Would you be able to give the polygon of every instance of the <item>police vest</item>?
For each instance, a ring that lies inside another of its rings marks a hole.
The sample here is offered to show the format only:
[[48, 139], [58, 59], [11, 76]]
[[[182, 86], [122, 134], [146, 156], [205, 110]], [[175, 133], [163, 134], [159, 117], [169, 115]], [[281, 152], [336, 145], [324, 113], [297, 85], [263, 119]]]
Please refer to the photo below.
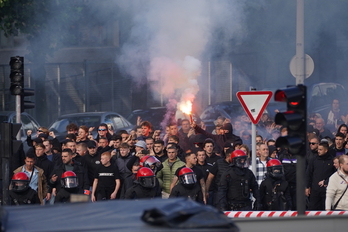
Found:
[[144, 198], [151, 199], [156, 197], [157, 187], [157, 186], [153, 188], [145, 188], [139, 185], [138, 185], [136, 186], [135, 186], [133, 190], [134, 190], [135, 194], [135, 199], [140, 199]]
[[26, 192], [28, 193], [19, 194], [12, 191], [9, 192], [9, 194], [12, 200], [15, 205], [36, 204], [35, 203], [35, 197], [36, 191], [31, 189], [28, 189], [30, 190]]
[[234, 167], [227, 173], [228, 189], [227, 197], [229, 203], [250, 201], [250, 193], [252, 176], [252, 172], [248, 169], [240, 169], [236, 167]]
[[275, 182], [275, 183], [269, 178], [264, 179], [264, 183], [266, 187], [265, 202], [263, 202], [265, 210], [287, 210], [287, 202], [284, 193], [286, 190], [288, 186], [288, 182], [287, 181]]

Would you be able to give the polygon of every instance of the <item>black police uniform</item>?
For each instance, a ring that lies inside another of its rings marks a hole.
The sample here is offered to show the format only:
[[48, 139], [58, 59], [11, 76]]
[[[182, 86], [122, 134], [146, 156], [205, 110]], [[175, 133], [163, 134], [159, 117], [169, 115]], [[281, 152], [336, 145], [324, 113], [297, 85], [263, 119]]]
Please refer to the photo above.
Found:
[[252, 190], [253, 196], [256, 200], [255, 205], [255, 209], [259, 208], [260, 201], [258, 186], [256, 179], [252, 171], [246, 168], [240, 168], [233, 165], [232, 167], [222, 174], [220, 182], [218, 188], [218, 208], [223, 211], [230, 210], [236, 211], [237, 210], [252, 210], [252, 204], [251, 199], [250, 188]]
[[11, 205], [19, 205], [36, 204], [40, 204], [40, 200], [36, 191], [29, 187], [29, 188], [22, 192], [16, 192], [12, 190], [9, 191], [9, 193], [11, 200]]
[[155, 187], [151, 188], [147, 188], [140, 185], [136, 180], [134, 185], [127, 189], [126, 193], [125, 194], [125, 199], [150, 199], [158, 197], [161, 197], [161, 189], [158, 181], [156, 177], [156, 183]]

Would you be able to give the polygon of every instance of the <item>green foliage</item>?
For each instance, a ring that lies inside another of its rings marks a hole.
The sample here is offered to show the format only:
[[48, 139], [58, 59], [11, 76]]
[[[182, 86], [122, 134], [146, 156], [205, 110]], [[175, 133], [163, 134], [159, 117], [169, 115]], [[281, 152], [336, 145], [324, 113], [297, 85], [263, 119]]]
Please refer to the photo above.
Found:
[[4, 32], [5, 36], [15, 36], [19, 34], [25, 34], [30, 44], [27, 49], [31, 52], [28, 57], [31, 61], [42, 62], [46, 60], [47, 55], [52, 55], [54, 51], [62, 46], [64, 42], [76, 39], [71, 31], [72, 31], [83, 14], [85, 8], [84, 1], [74, 0], [0, 0], [0, 29]]

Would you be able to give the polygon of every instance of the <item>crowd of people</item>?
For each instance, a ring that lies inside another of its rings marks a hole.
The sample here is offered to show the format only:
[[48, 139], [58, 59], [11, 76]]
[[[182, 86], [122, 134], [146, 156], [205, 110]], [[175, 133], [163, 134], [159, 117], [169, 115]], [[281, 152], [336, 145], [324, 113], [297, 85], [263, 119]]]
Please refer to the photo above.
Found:
[[[68, 124], [65, 141], [59, 141], [54, 134], [44, 127], [38, 129], [37, 135], [33, 136], [29, 130], [27, 141], [30, 148], [25, 155], [24, 163], [14, 170], [9, 190], [13, 205], [30, 204], [53, 204], [71, 202], [71, 194], [84, 194], [89, 196], [91, 202], [118, 199], [127, 199], [187, 197], [203, 204], [208, 204], [222, 210], [296, 210], [296, 154], [290, 154], [287, 149], [276, 148], [276, 138], [287, 135], [287, 128], [276, 125], [268, 115], [264, 114], [257, 126], [256, 154], [251, 154], [251, 122], [244, 114], [233, 121], [220, 117], [215, 122], [215, 128], [211, 133], [205, 130], [204, 123], [184, 119], [168, 125], [164, 131], [154, 130], [150, 122], [139, 119], [136, 127], [131, 132], [121, 131], [114, 133], [113, 128], [106, 124], [100, 124], [98, 128], [90, 128], [83, 125]], [[348, 210], [348, 204], [348, 161], [347, 150], [348, 128], [335, 99], [328, 115], [311, 114], [308, 121], [308, 149], [306, 159], [306, 173], [303, 177], [306, 182], [307, 210]], [[256, 164], [251, 163], [251, 155], [256, 155]], [[256, 173], [251, 172], [251, 165], [256, 165]], [[99, 134], [94, 138], [91, 133], [96, 129]]]

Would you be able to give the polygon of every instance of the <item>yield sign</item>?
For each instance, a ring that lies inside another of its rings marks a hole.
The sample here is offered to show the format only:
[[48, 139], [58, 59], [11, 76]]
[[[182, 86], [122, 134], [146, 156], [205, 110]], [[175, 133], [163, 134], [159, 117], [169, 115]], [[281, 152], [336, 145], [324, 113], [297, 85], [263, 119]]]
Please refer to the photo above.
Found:
[[273, 93], [270, 91], [249, 91], [247, 92], [237, 92], [237, 96], [239, 100], [245, 111], [251, 120], [253, 124], [257, 124], [261, 117], [269, 102], [271, 98]]

